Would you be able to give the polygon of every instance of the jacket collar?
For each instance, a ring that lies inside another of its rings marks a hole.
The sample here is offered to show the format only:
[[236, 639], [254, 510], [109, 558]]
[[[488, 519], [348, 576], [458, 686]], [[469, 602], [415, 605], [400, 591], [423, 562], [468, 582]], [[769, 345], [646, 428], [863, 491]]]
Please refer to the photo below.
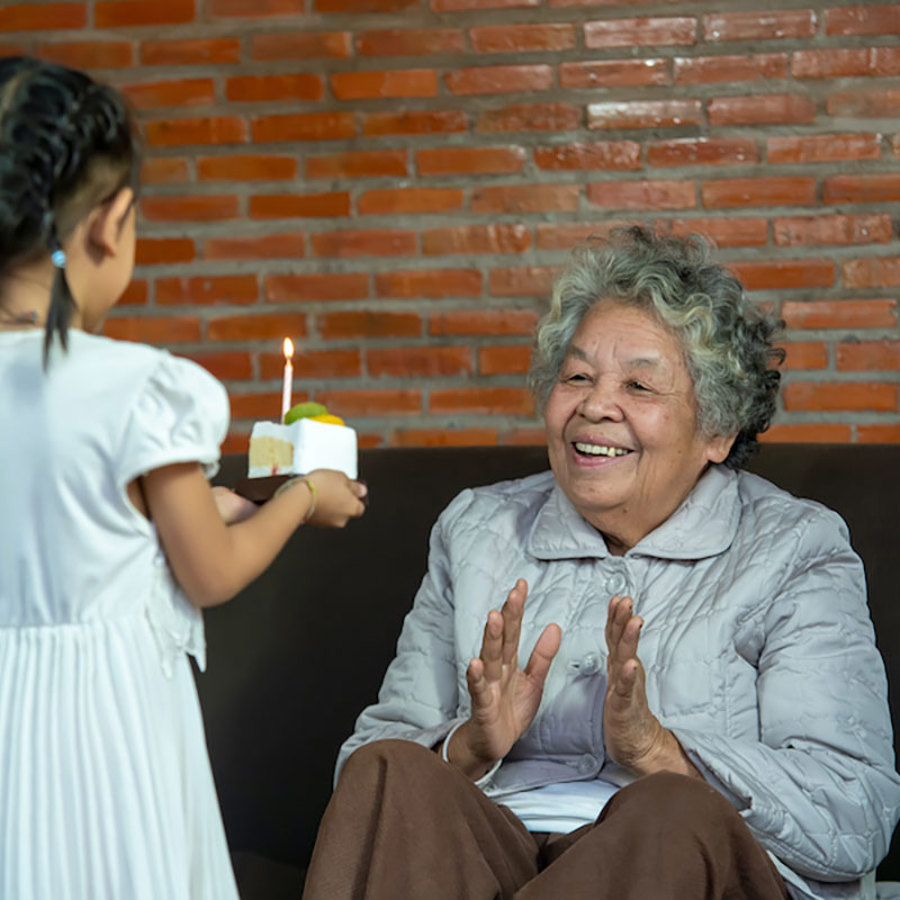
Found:
[[[730, 546], [737, 531], [740, 515], [737, 473], [722, 466], [712, 465], [701, 477], [689, 495], [670, 517], [627, 552], [626, 556], [646, 556], [670, 559], [693, 560], [719, 555]], [[535, 517], [528, 540], [528, 551], [537, 558], [545, 560], [606, 557], [610, 554], [602, 534], [585, 520], [554, 481], [549, 495]]]

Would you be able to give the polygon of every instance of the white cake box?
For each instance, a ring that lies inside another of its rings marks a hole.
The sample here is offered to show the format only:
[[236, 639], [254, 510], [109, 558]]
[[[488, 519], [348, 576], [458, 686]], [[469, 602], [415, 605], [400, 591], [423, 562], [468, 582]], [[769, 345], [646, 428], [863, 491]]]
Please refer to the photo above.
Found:
[[254, 423], [250, 440], [248, 477], [253, 478], [277, 475], [302, 474], [321, 468], [343, 471], [350, 479], [357, 479], [358, 465], [356, 431], [350, 427], [315, 421], [309, 418], [302, 418], [289, 425], [266, 422]]

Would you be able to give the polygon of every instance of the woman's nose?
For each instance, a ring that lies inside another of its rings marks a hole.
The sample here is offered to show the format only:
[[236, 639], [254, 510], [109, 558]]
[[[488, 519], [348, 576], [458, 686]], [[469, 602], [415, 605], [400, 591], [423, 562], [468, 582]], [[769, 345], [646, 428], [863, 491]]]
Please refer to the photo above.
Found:
[[617, 388], [613, 383], [604, 379], [598, 379], [584, 396], [579, 406], [579, 411], [583, 417], [591, 421], [600, 421], [605, 419], [618, 420], [622, 418], [623, 414], [619, 401]]

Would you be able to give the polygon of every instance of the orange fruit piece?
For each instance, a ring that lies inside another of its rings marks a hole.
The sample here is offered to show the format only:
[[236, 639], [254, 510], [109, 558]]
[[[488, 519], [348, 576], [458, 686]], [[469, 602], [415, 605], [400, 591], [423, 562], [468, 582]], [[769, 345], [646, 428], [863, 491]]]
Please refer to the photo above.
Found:
[[343, 426], [345, 423], [343, 419], [335, 415], [328, 413], [309, 417], [312, 421], [316, 421], [331, 424]]

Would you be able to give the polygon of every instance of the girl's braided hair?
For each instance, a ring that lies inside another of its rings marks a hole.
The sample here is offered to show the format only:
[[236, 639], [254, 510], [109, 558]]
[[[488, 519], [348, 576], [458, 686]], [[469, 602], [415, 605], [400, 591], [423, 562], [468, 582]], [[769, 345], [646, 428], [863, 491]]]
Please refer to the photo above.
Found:
[[44, 365], [57, 334], [64, 350], [75, 304], [66, 276], [62, 243], [85, 215], [127, 186], [137, 187], [138, 157], [131, 117], [122, 97], [111, 88], [99, 85], [81, 72], [26, 57], [0, 58], [0, 279], [18, 267], [52, 253], [56, 268], [45, 329]]

